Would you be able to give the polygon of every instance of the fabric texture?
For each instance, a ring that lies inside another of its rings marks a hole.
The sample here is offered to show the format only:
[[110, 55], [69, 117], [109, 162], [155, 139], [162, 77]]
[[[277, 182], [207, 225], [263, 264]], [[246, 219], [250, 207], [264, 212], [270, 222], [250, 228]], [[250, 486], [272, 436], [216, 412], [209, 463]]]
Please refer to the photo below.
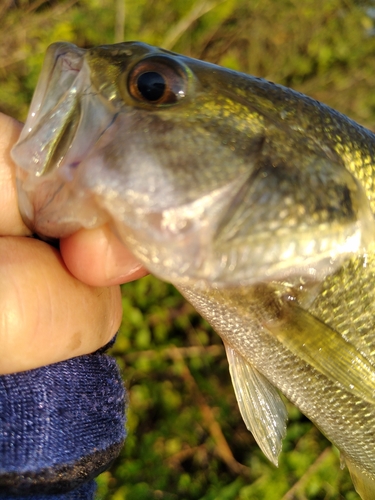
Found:
[[94, 497], [95, 485], [93, 478], [109, 467], [112, 461], [118, 456], [125, 438], [125, 392], [116, 361], [101, 350], [96, 353], [79, 357], [26, 372], [0, 376], [0, 499], [37, 500], [90, 500]]
[[39, 494], [37, 493], [29, 495], [14, 496], [6, 493], [2, 494], [0, 492], [0, 499], [3, 500], [84, 500], [93, 499], [95, 494], [96, 488], [96, 484], [93, 480], [85, 484], [71, 491], [66, 493], [56, 494]]

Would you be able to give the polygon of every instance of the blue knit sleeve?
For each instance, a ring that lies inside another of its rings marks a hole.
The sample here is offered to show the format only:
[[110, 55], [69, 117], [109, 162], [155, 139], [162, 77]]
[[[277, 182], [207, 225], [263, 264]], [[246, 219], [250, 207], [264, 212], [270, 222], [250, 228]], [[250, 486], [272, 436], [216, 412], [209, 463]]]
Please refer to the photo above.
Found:
[[114, 359], [102, 351], [25, 372], [0, 376], [0, 500], [90, 500], [94, 497], [95, 487], [94, 478], [109, 467], [120, 451], [125, 437], [125, 393], [119, 371]]

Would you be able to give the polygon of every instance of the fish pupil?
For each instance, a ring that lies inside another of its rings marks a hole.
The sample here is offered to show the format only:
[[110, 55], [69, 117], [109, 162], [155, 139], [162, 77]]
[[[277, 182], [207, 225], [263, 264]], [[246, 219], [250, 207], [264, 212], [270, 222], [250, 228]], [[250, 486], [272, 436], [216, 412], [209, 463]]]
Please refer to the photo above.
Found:
[[153, 102], [157, 101], [163, 97], [166, 88], [166, 84], [165, 80], [161, 74], [156, 72], [146, 72], [141, 74], [138, 78], [137, 83], [138, 91], [143, 97], [149, 101]]

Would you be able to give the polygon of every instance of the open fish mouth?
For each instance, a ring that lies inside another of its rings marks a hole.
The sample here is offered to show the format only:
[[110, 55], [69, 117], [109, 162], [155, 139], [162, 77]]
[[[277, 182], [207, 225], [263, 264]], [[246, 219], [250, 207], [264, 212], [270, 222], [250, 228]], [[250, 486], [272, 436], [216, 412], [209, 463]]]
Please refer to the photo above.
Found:
[[[17, 159], [19, 166], [25, 170], [30, 170], [30, 153], [32, 156], [33, 174], [39, 177], [47, 171], [57, 145], [71, 122], [77, 119], [76, 108], [80, 82], [82, 75], [81, 71], [84, 61], [83, 55], [84, 51], [66, 43], [52, 45], [47, 52], [42, 74], [37, 86], [30, 108], [29, 114], [19, 140]], [[30, 151], [28, 156], [25, 147]]]
[[[32, 101], [29, 114], [19, 140], [12, 153], [18, 164], [17, 180], [21, 215], [28, 226], [34, 228], [35, 232], [53, 237], [59, 237], [69, 234], [82, 227], [82, 222], [76, 219], [79, 210], [84, 210], [86, 227], [93, 227], [102, 223], [105, 217], [92, 208], [87, 200], [88, 193], [74, 187], [76, 175], [80, 165], [103, 133], [114, 121], [117, 112], [114, 108], [101, 100], [98, 91], [92, 84], [90, 70], [85, 57], [86, 51], [66, 43], [53, 44], [48, 50], [42, 74]], [[65, 227], [61, 231], [61, 207], [64, 207]], [[93, 214], [86, 218], [91, 209]]]

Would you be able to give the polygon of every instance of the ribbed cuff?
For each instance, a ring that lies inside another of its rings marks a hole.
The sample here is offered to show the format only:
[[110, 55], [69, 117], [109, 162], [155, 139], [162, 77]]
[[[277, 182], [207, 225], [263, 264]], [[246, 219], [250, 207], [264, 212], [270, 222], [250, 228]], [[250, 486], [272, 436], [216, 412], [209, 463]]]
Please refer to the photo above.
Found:
[[18, 499], [44, 499], [44, 495], [49, 494], [48, 499], [91, 499], [94, 491], [92, 479], [109, 467], [120, 451], [125, 437], [125, 392], [116, 361], [106, 354], [98, 352], [37, 369], [0, 377], [0, 498], [13, 498], [12, 495], [18, 495]]

